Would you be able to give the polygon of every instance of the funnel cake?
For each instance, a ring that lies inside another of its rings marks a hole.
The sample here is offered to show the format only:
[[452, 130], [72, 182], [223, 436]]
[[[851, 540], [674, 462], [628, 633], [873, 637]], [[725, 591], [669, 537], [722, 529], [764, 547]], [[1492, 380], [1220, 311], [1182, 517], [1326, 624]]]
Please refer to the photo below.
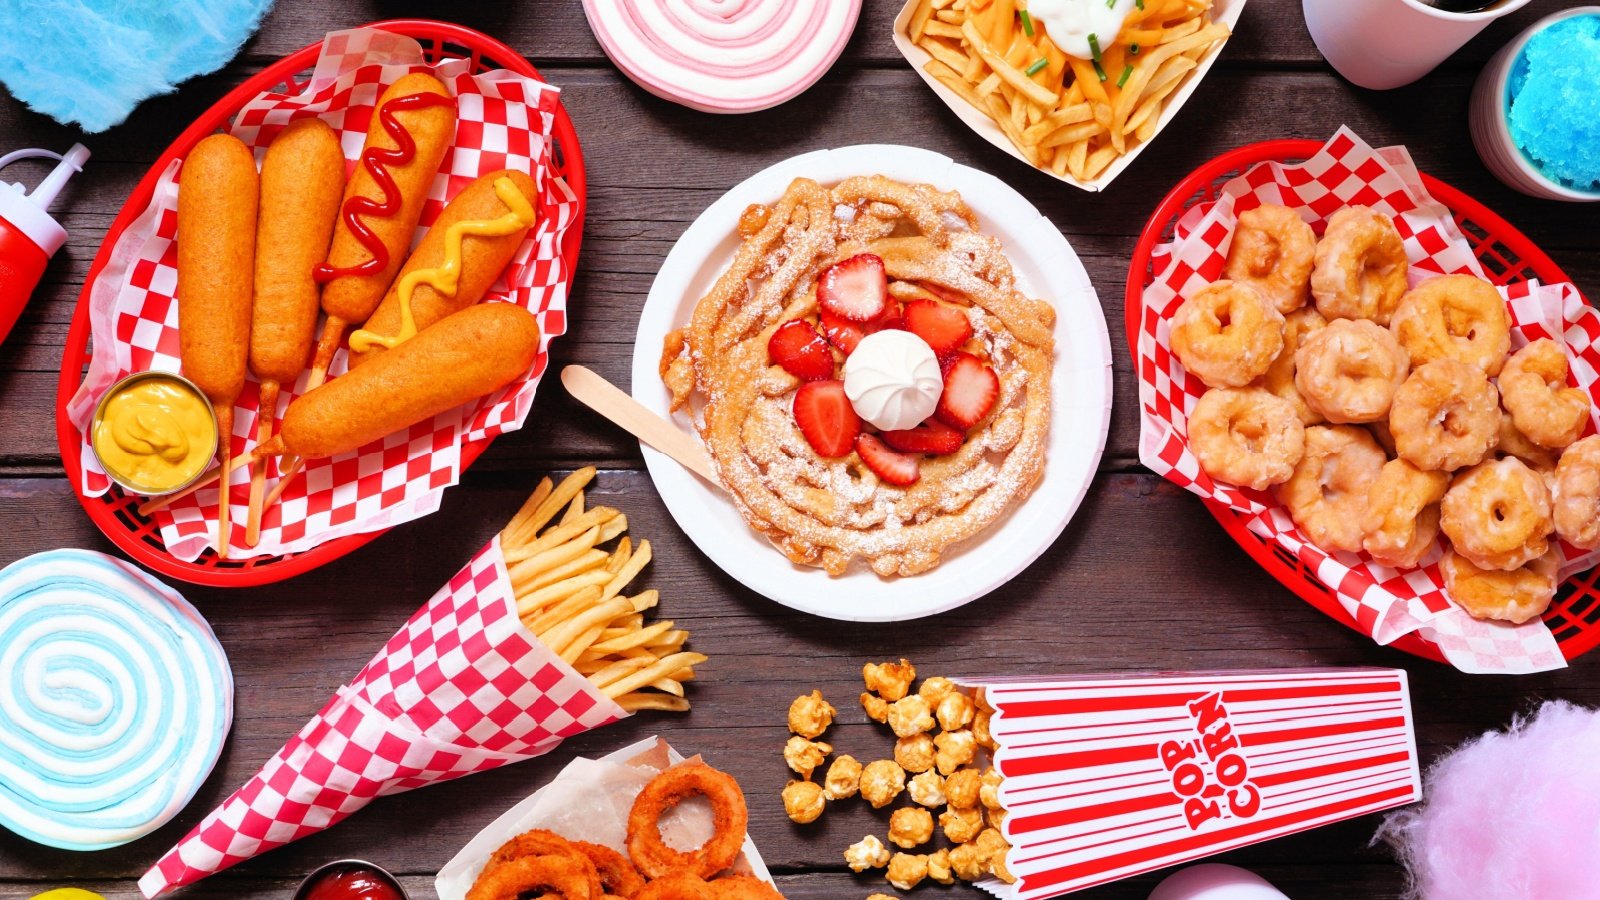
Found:
[[[689, 325], [666, 335], [660, 369], [675, 411], [690, 405], [718, 477], [747, 522], [777, 545], [792, 561], [842, 575], [858, 556], [881, 576], [912, 575], [934, 568], [946, 548], [983, 530], [1036, 484], [1042, 471], [1049, 428], [1054, 309], [1019, 292], [1010, 263], [995, 239], [978, 233], [976, 217], [955, 192], [873, 176], [849, 178], [830, 188], [798, 178], [772, 206], [752, 205], [740, 218], [741, 243], [730, 266], [695, 308]], [[851, 450], [825, 457], [800, 425], [799, 388], [834, 385], [806, 367], [782, 365], [770, 355], [778, 329], [799, 319], [825, 336], [837, 380], [847, 357], [865, 335], [890, 328], [920, 333], [911, 309], [948, 324], [954, 309], [960, 344], [951, 349], [935, 336], [947, 387], [938, 413], [915, 429], [879, 433], [862, 421]], [[833, 267], [844, 269], [865, 258], [882, 267], [883, 307], [872, 319], [840, 317], [818, 303], [819, 281]], [[958, 370], [995, 386], [974, 420], [945, 412], [953, 396], [971, 410], [970, 379], [954, 390], [951, 379]]]

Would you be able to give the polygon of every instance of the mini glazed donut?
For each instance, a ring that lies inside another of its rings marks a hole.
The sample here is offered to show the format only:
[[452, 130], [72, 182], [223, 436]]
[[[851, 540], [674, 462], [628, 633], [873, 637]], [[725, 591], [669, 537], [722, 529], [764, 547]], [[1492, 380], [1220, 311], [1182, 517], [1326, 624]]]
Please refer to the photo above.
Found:
[[1284, 317], [1256, 288], [1223, 279], [1206, 286], [1187, 299], [1172, 316], [1170, 324], [1171, 346], [1186, 369], [1210, 387], [1241, 387], [1263, 374], [1282, 348]]
[[1286, 315], [1283, 333], [1283, 348], [1258, 382], [1259, 386], [1288, 401], [1294, 408], [1304, 425], [1318, 424], [1324, 421], [1323, 417], [1309, 406], [1301, 395], [1295, 383], [1296, 368], [1295, 355], [1306, 337], [1326, 326], [1327, 320], [1313, 307], [1307, 306]]
[[1341, 319], [1307, 336], [1295, 355], [1295, 385], [1308, 406], [1332, 423], [1341, 424], [1379, 421], [1388, 414], [1395, 392], [1406, 377], [1409, 367], [1406, 354], [1390, 332], [1369, 321]]
[[1549, 490], [1543, 477], [1515, 458], [1484, 461], [1456, 476], [1441, 503], [1440, 527], [1450, 539], [1458, 553], [1480, 568], [1511, 571], [1544, 554], [1549, 546], [1548, 537], [1554, 529], [1552, 505]]
[[1500, 420], [1499, 439], [1495, 450], [1499, 455], [1516, 457], [1535, 470], [1545, 474], [1553, 473], [1556, 468], [1561, 452], [1540, 446], [1531, 441], [1516, 428], [1511, 414], [1502, 409]]
[[1495, 619], [1520, 624], [1542, 615], [1549, 606], [1557, 590], [1559, 573], [1559, 550], [1553, 547], [1544, 554], [1513, 570], [1507, 571], [1482, 569], [1451, 549], [1447, 549], [1440, 565], [1447, 595], [1472, 616], [1479, 619]]
[[1369, 319], [1386, 327], [1407, 285], [1408, 264], [1403, 242], [1390, 217], [1364, 206], [1341, 208], [1330, 217], [1323, 237], [1317, 244], [1310, 287], [1318, 309], [1328, 319]]
[[1255, 287], [1282, 313], [1287, 314], [1306, 305], [1310, 298], [1310, 278], [1314, 260], [1316, 241], [1313, 229], [1292, 210], [1278, 204], [1265, 204], [1239, 214], [1224, 270], [1225, 277]]
[[1588, 436], [1567, 447], [1556, 468], [1553, 485], [1555, 530], [1562, 539], [1583, 549], [1600, 548], [1600, 436]]
[[1357, 426], [1311, 426], [1305, 430], [1305, 453], [1290, 479], [1275, 490], [1294, 520], [1316, 546], [1325, 550], [1360, 551], [1364, 536], [1362, 528], [1372, 483], [1377, 479], [1386, 460], [1383, 452], [1368, 432]]
[[1553, 340], [1546, 338], [1534, 341], [1517, 351], [1506, 362], [1500, 376], [1500, 388], [1507, 411], [1511, 413], [1517, 429], [1536, 444], [1558, 450], [1572, 443], [1581, 435], [1590, 418], [1590, 400], [1583, 391], [1567, 385], [1568, 363], [1564, 349]]
[[1490, 376], [1498, 375], [1510, 349], [1510, 322], [1504, 300], [1491, 284], [1471, 275], [1445, 275], [1428, 279], [1402, 296], [1390, 325], [1414, 367], [1441, 358], [1454, 358], [1478, 367]]
[[1433, 545], [1438, 534], [1440, 514], [1438, 505], [1449, 485], [1450, 478], [1442, 472], [1420, 470], [1402, 458], [1386, 462], [1369, 489], [1367, 510], [1363, 525], [1363, 547], [1378, 563], [1398, 569], [1414, 568]]
[[1498, 393], [1482, 371], [1459, 360], [1448, 358], [1427, 363], [1413, 370], [1396, 392], [1388, 424], [1395, 442], [1397, 455], [1421, 469], [1451, 471], [1481, 462], [1498, 441], [1500, 408]]
[[1292, 405], [1287, 401], [1259, 388], [1213, 388], [1201, 397], [1188, 421], [1189, 444], [1202, 469], [1214, 479], [1259, 490], [1286, 481], [1292, 474], [1304, 451], [1304, 428]]

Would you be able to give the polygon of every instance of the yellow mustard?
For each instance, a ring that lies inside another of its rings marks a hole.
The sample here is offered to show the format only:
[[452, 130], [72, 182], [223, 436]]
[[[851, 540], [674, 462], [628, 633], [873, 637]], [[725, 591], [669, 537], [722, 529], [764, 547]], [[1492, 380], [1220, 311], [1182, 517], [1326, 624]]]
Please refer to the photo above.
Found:
[[415, 336], [417, 331], [411, 298], [419, 284], [426, 283], [443, 296], [454, 297], [458, 290], [462, 267], [464, 239], [466, 235], [493, 237], [503, 236], [532, 225], [535, 218], [535, 209], [510, 179], [502, 177], [495, 181], [494, 188], [497, 195], [510, 211], [494, 219], [484, 220], [463, 220], [448, 226], [445, 239], [445, 259], [439, 266], [414, 270], [401, 277], [397, 290], [400, 302], [401, 324], [399, 334], [390, 337], [363, 329], [353, 332], [348, 343], [354, 352], [366, 352], [378, 346], [390, 349]]
[[168, 378], [152, 377], [138, 380], [119, 388], [104, 403], [92, 436], [93, 448], [102, 465], [120, 480], [155, 493], [167, 493], [184, 485], [206, 469], [217, 447], [217, 426], [205, 400], [189, 386]]

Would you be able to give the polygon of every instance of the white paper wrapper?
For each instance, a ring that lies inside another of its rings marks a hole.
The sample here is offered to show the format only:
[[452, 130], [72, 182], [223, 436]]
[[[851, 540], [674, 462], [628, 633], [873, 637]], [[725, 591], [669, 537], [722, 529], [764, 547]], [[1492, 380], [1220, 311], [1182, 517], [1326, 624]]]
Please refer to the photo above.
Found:
[[[655, 775], [668, 767], [688, 761], [659, 737], [651, 737], [598, 759], [576, 758], [551, 782], [504, 813], [470, 840], [439, 872], [434, 883], [440, 900], [463, 900], [488, 858], [508, 840], [531, 829], [546, 829], [570, 839], [605, 845], [625, 854], [626, 821], [634, 798]], [[686, 849], [699, 845], [712, 835], [710, 807], [696, 797], [682, 803], [662, 820], [663, 838], [669, 845]], [[771, 883], [772, 879], [753, 841], [746, 835], [743, 850], [731, 871], [751, 874]]]
[[[908, 31], [908, 24], [920, 0], [908, 0], [895, 20], [893, 38], [896, 46], [915, 71], [958, 117], [988, 142], [1029, 166], [1034, 167], [986, 113], [976, 108], [924, 70], [924, 64], [931, 59], [930, 55], [911, 41]], [[1213, 46], [1197, 66], [1183, 77], [1183, 82], [1166, 100], [1159, 114], [1156, 130], [1149, 141], [1133, 144], [1128, 152], [1114, 160], [1094, 179], [1083, 181], [1068, 175], [1058, 176], [1046, 169], [1038, 169], [1049, 177], [1091, 192], [1103, 191], [1151, 143], [1161, 134], [1183, 106], [1219, 56], [1228, 39], [1224, 38]], [[1246, 0], [1215, 0], [1212, 11], [1213, 20], [1227, 25], [1231, 32], [1237, 24]]]

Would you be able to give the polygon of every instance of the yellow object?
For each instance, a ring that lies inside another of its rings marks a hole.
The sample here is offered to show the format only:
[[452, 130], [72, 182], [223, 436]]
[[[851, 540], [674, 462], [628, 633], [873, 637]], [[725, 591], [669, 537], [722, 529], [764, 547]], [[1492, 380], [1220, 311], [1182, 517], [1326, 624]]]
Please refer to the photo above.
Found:
[[492, 237], [503, 236], [532, 225], [535, 217], [534, 208], [509, 178], [499, 178], [494, 185], [497, 196], [511, 211], [493, 220], [464, 220], [450, 225], [446, 233], [444, 262], [437, 267], [418, 269], [403, 276], [398, 285], [402, 325], [399, 334], [391, 337], [361, 329], [351, 335], [349, 345], [353, 352], [365, 352], [378, 345], [390, 349], [415, 336], [417, 332], [411, 301], [417, 286], [424, 282], [446, 297], [454, 297], [458, 288], [462, 265], [464, 236], [469, 235]]
[[106, 900], [103, 896], [94, 892], [77, 888], [57, 888], [36, 895], [30, 900]]
[[[155, 494], [179, 489], [206, 469], [217, 448], [217, 424], [204, 398], [189, 385], [166, 376], [148, 376], [118, 388], [102, 404], [100, 414], [93, 428], [92, 440], [94, 452], [106, 470], [120, 480]], [[49, 900], [72, 900], [64, 897]]]

